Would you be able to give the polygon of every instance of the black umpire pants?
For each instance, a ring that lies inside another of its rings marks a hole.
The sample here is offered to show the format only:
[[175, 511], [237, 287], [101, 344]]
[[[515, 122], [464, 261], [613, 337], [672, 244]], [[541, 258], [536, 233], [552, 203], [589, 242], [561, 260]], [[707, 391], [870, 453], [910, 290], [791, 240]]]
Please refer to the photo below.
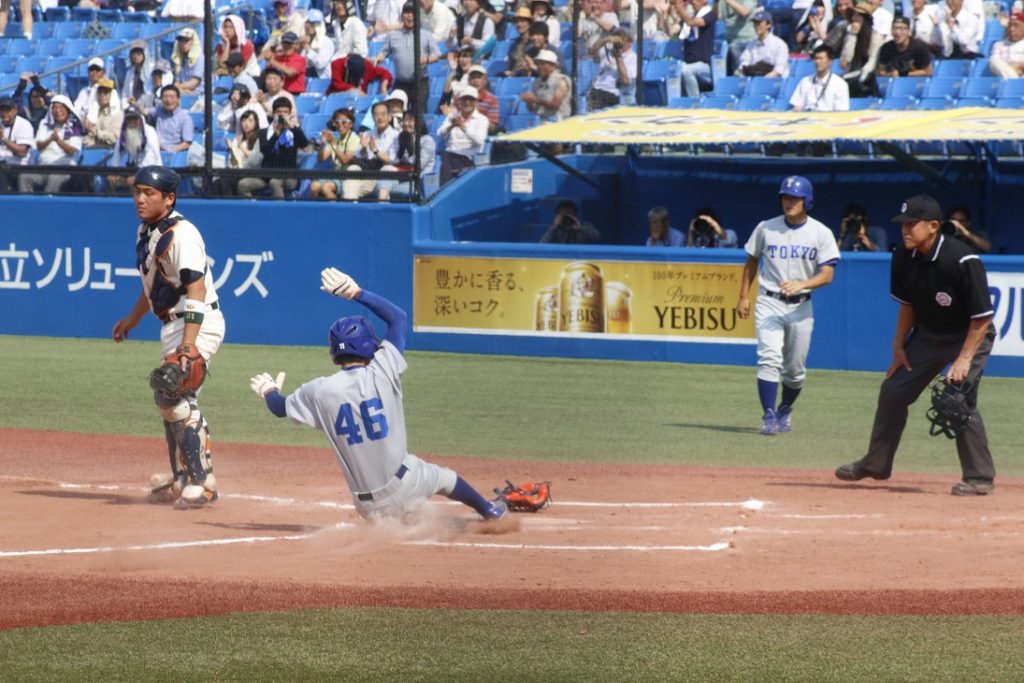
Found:
[[[891, 474], [894, 459], [908, 416], [908, 406], [914, 402], [943, 368], [957, 357], [964, 342], [964, 336], [937, 336], [915, 329], [904, 349], [912, 370], [899, 369], [882, 383], [868, 453], [861, 461], [861, 467], [869, 472], [887, 476]], [[982, 418], [976, 407], [979, 384], [993, 345], [996, 331], [990, 323], [983, 341], [973, 359], [967, 378], [971, 385], [968, 401], [972, 413], [965, 428], [955, 439], [964, 481], [990, 483], [994, 480], [995, 470]]]

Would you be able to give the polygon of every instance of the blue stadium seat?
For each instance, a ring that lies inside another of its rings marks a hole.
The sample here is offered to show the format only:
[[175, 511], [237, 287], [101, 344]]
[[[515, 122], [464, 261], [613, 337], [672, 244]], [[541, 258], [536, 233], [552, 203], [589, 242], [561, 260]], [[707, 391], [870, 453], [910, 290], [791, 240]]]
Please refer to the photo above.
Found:
[[13, 75], [18, 73], [16, 67], [20, 57], [5, 55], [0, 55], [0, 74], [8, 74]]
[[1001, 81], [998, 89], [997, 96], [999, 100], [1010, 99], [1017, 99], [1024, 98], [1024, 79], [1006, 79]]
[[192, 121], [195, 133], [200, 133], [205, 130], [205, 125], [203, 112], [189, 112], [189, 115]]
[[20, 21], [14, 21], [12, 16], [12, 18], [7, 25], [6, 30], [3, 36], [9, 38], [18, 38], [23, 36], [23, 29]]
[[86, 25], [80, 22], [68, 20], [55, 25], [53, 33], [53, 37], [65, 40], [70, 39], [75, 39], [79, 38]]
[[[504, 77], [502, 75], [508, 66], [506, 60], [491, 60], [487, 66], [487, 73], [488, 79], [492, 81], [495, 79]], [[442, 80], [446, 79], [448, 71], [447, 64], [443, 64], [444, 69], [442, 73], [439, 69], [437, 74], [430, 77]], [[440, 64], [440, 62], [429, 65], [432, 67]]]
[[499, 83], [495, 84], [494, 93], [498, 96], [516, 96], [530, 89], [533, 79], [528, 77], [510, 77], [502, 79]]
[[969, 75], [971, 78], [982, 77], [989, 77], [993, 75], [990, 70], [989, 65], [989, 60], [986, 58], [975, 59], [970, 70]]
[[877, 109], [879, 105], [879, 99], [868, 97], [866, 98], [850, 98], [849, 102], [850, 104], [850, 111], [857, 111], [873, 109]]
[[[491, 61], [500, 61], [504, 62], [506, 60], [512, 44], [512, 41], [501, 41], [496, 44], [490, 56]], [[437, 64], [442, 64], [447, 62], [439, 62], [434, 63]]]
[[113, 26], [112, 37], [121, 41], [138, 39], [140, 37], [142, 29], [142, 25], [137, 23], [125, 23], [119, 23]]
[[789, 77], [800, 79], [815, 73], [814, 63], [812, 59], [791, 59]]
[[342, 92], [338, 93], [333, 93], [324, 97], [320, 103], [320, 112], [325, 113], [330, 113], [339, 108], [355, 108], [356, 102], [359, 96], [353, 92]]
[[748, 78], [737, 76], [729, 76], [721, 78], [715, 80], [714, 85], [713, 95], [721, 97], [733, 97], [737, 98], [742, 97], [747, 86]]
[[[45, 66], [45, 71], [56, 71], [62, 69], [80, 60], [74, 57], [56, 56], [48, 59]], [[82, 70], [84, 74], [84, 69], [82, 69]]]
[[81, 165], [86, 166], [105, 166], [113, 154], [113, 150], [107, 149], [89, 149], [87, 148], [82, 150], [81, 161]]
[[188, 95], [182, 94], [180, 98], [180, 107], [187, 112], [193, 107], [198, 97], [197, 95]]
[[958, 99], [957, 103], [957, 107], [992, 107], [994, 102], [993, 99], [985, 97], [963, 97]]
[[[427, 74], [430, 79], [440, 79], [444, 80], [447, 76], [450, 68], [448, 62], [445, 60], [441, 60], [436, 62], [432, 63], [427, 66]], [[490, 64], [488, 70], [488, 74], [491, 75]]]
[[778, 96], [783, 84], [783, 79], [774, 77], [770, 78], [766, 77], [755, 77], [749, 79], [747, 86], [743, 94], [745, 98], [769, 98], [773, 100]]
[[515, 114], [508, 117], [506, 129], [510, 132], [513, 132], [534, 127], [540, 125], [540, 116], [533, 114]]
[[97, 17], [97, 10], [93, 8], [89, 8], [73, 7], [71, 11], [71, 18], [73, 21], [84, 22], [88, 23]]
[[48, 56], [60, 54], [62, 40], [55, 38], [42, 38], [44, 39], [33, 38], [36, 44], [35, 55]]
[[122, 22], [122, 12], [117, 9], [99, 9], [97, 12], [97, 17], [99, 21], [105, 24], [118, 23]]
[[913, 141], [908, 144], [909, 152], [916, 156], [937, 156], [948, 157], [949, 153], [945, 142], [941, 141]]
[[961, 76], [956, 78], [938, 77], [933, 77], [929, 80], [922, 93], [921, 97], [925, 99], [932, 99], [943, 98], [951, 101], [958, 97], [962, 89], [965, 78]]
[[726, 109], [731, 110], [736, 108], [736, 99], [732, 97], [713, 96], [704, 96], [701, 98], [699, 108], [704, 109]]
[[[769, 98], [748, 97], [744, 97], [739, 99], [734, 109], [741, 111], [771, 111], [777, 101]], [[785, 102], [786, 108], [788, 111], [788, 102]]]
[[882, 100], [879, 109], [889, 111], [915, 110], [919, 101], [916, 97], [887, 97]]
[[315, 139], [319, 138], [321, 132], [326, 129], [331, 117], [331, 113], [320, 113], [318, 114], [308, 114], [302, 120], [301, 127], [309, 139]]
[[144, 24], [151, 23], [153, 20], [149, 15], [143, 12], [127, 12], [122, 14], [122, 18], [124, 22], [142, 23]]
[[1000, 99], [995, 102], [995, 108], [1002, 109], [1024, 109], [1024, 98], [1009, 98], [1007, 99]]
[[15, 38], [7, 40], [7, 48], [6, 55], [17, 57], [31, 55], [35, 54], [35, 43], [30, 40], [22, 38]]
[[65, 40], [63, 54], [64, 56], [81, 57], [87, 57], [94, 54], [95, 41], [90, 39], [75, 38]]
[[669, 40], [664, 46], [663, 57], [675, 59], [679, 61], [683, 61], [683, 42], [679, 40]]
[[993, 101], [997, 97], [1001, 79], [992, 77], [971, 77], [965, 81], [960, 94], [960, 98], [985, 98]]
[[23, 72], [42, 73], [44, 69], [45, 63], [50, 57], [38, 55], [29, 55], [20, 57], [17, 67], [17, 73]]
[[321, 98], [319, 95], [308, 95], [304, 94], [296, 97], [296, 112], [299, 117], [303, 116], [307, 114], [320, 112]]
[[45, 10], [44, 15], [46, 22], [61, 22], [70, 20], [71, 15], [70, 8], [66, 7], [50, 7]]
[[962, 78], [968, 76], [975, 60], [958, 59], [948, 59], [946, 60], [936, 60], [933, 64], [933, 77], [942, 78]]
[[50, 38], [54, 37], [55, 24], [37, 20], [34, 24], [33, 31], [33, 38], [37, 40]]
[[954, 99], [946, 97], [926, 97], [919, 100], [917, 107], [918, 110], [943, 110], [952, 108], [956, 105]]
[[898, 99], [909, 98], [920, 98], [927, 84], [929, 79], [924, 77], [900, 77], [893, 80], [887, 89], [885, 95], [885, 99], [894, 98]]
[[660, 60], [664, 55], [665, 46], [667, 41], [663, 41], [645, 40], [643, 48], [644, 52], [644, 60]]
[[693, 98], [677, 96], [669, 99], [668, 105], [670, 108], [681, 109], [689, 109], [698, 108], [700, 104], [700, 98]]
[[330, 84], [330, 78], [313, 78], [307, 77], [306, 84], [306, 93], [317, 93], [321, 95], [325, 94]]

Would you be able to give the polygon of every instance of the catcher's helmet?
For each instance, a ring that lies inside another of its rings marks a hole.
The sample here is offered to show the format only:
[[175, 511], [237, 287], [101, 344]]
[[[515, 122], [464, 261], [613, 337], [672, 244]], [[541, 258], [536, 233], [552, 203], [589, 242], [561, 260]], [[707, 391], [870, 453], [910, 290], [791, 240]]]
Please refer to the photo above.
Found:
[[803, 198], [804, 202], [805, 210], [810, 210], [813, 206], [813, 187], [811, 183], [807, 178], [800, 176], [788, 176], [782, 181], [779, 191], [779, 196], [785, 195]]
[[141, 167], [134, 176], [133, 185], [144, 185], [151, 186], [165, 193], [176, 192], [180, 181], [180, 176], [174, 171], [162, 166], [151, 165], [149, 166]]
[[342, 358], [350, 355], [369, 360], [380, 347], [380, 341], [377, 337], [371, 323], [365, 318], [361, 316], [350, 316], [337, 320], [329, 330], [329, 342], [332, 358], [336, 365], [340, 363]]

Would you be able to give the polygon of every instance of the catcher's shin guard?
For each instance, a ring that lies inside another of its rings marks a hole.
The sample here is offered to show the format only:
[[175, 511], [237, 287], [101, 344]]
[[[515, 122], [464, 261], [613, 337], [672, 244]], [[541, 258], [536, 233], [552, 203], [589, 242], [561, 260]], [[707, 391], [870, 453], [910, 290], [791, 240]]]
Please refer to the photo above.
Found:
[[178, 447], [183, 456], [184, 464], [191, 484], [202, 484], [212, 472], [212, 466], [209, 459], [209, 452], [207, 448], [207, 434], [202, 416], [195, 404], [190, 404], [191, 410], [188, 418], [170, 423]]

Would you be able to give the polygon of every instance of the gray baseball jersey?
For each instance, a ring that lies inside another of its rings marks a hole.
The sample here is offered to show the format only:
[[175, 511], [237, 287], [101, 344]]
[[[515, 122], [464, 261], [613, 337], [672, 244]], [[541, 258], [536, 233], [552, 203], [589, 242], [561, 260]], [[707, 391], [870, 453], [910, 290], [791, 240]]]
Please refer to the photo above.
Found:
[[408, 366], [403, 356], [391, 342], [385, 340], [368, 364], [342, 369], [330, 376], [318, 378], [304, 384], [286, 398], [286, 414], [292, 421], [319, 429], [327, 435], [350, 489], [354, 492], [368, 492], [380, 490], [393, 478], [407, 456], [407, 439], [401, 378]]
[[758, 276], [761, 287], [776, 292], [780, 291], [781, 283], [786, 280], [805, 280], [814, 276], [822, 265], [830, 265], [841, 259], [835, 236], [825, 225], [811, 217], [802, 225], [796, 228], [790, 227], [781, 215], [758, 224], [745, 246], [746, 252], [752, 257], [760, 259]]

